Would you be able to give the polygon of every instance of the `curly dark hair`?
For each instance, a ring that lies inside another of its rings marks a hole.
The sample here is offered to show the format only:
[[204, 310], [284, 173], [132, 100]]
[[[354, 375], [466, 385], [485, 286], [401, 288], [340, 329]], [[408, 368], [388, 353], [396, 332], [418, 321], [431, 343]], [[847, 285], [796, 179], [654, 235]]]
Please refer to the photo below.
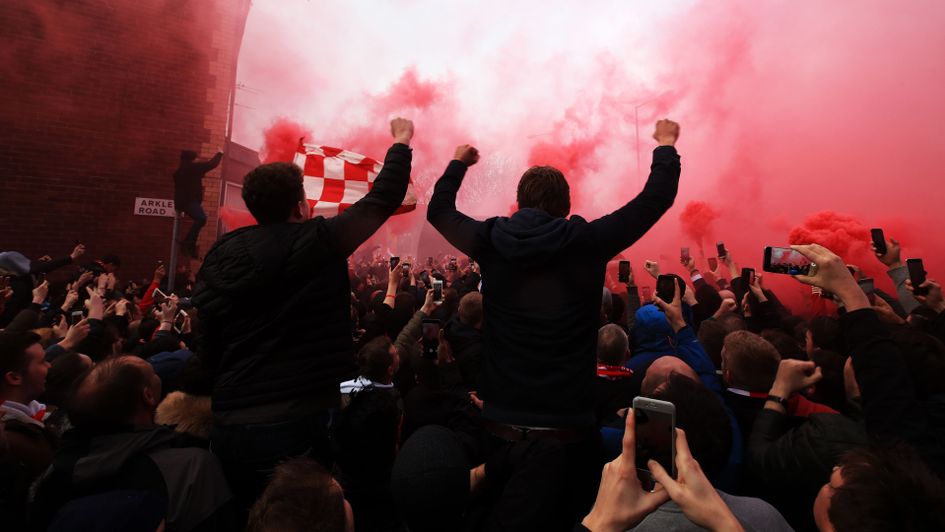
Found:
[[259, 166], [247, 174], [244, 178], [242, 197], [249, 211], [260, 224], [285, 222], [290, 218], [293, 207], [304, 198], [303, 177], [302, 170], [292, 163], [278, 162]]

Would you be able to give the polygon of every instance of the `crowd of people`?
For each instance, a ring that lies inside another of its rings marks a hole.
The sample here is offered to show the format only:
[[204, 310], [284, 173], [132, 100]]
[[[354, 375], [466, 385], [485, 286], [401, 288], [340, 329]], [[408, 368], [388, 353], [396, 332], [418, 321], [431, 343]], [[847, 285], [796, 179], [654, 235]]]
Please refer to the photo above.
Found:
[[[0, 252], [0, 504], [3, 530], [171, 530], [332, 531], [519, 530], [945, 530], [945, 298], [934, 279], [913, 287], [896, 240], [875, 256], [885, 267], [897, 293], [863, 292], [856, 269], [819, 244], [792, 246], [814, 264], [795, 280], [813, 286], [811, 315], [793, 314], [759, 276], [743, 276], [731, 249], [711, 271], [693, 257], [682, 258], [689, 278], [675, 276], [671, 292], [649, 290], [662, 277], [656, 260], [617, 281], [614, 257], [630, 247], [672, 206], [680, 181], [679, 126], [668, 120], [657, 122], [650, 178], [642, 191], [617, 211], [591, 222], [570, 214], [570, 187], [561, 172], [551, 167], [530, 167], [518, 183], [516, 213], [479, 222], [455, 209], [456, 193], [480, 154], [472, 145], [459, 146], [433, 193], [426, 218], [459, 251], [412, 258], [362, 246], [401, 204], [410, 175], [413, 123], [399, 118], [391, 122], [392, 145], [370, 193], [337, 216], [311, 218], [299, 167], [284, 163], [263, 164], [246, 175], [242, 197], [258, 224], [226, 234], [207, 252], [199, 272], [156, 266], [152, 280], [123, 282], [117, 255], [88, 262], [79, 242], [67, 257], [30, 259], [16, 252]], [[657, 454], [638, 427], [650, 421], [634, 399], [662, 400], [674, 409], [667, 461], [645, 460]]]

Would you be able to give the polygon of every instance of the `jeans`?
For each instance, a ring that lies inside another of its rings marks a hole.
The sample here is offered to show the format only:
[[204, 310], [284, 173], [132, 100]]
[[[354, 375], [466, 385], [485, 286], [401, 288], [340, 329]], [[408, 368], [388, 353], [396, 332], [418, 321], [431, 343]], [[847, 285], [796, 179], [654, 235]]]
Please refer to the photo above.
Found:
[[183, 207], [182, 211], [192, 219], [193, 223], [187, 235], [183, 241], [184, 245], [192, 247], [195, 246], [200, 232], [207, 222], [207, 217], [200, 202], [196, 201], [192, 201]]
[[327, 468], [331, 468], [331, 451], [329, 438], [330, 412], [325, 411], [298, 419], [279, 423], [232, 425], [225, 426], [214, 424], [211, 431], [211, 450], [219, 459], [238, 504], [245, 508], [250, 507], [263, 491], [276, 465], [285, 459], [302, 456], [313, 458]]

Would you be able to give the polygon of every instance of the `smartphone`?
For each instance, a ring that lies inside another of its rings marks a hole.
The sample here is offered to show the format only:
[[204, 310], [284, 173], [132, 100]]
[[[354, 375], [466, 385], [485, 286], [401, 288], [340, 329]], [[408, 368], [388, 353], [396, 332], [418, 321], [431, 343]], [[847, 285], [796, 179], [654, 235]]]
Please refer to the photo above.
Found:
[[907, 259], [907, 266], [910, 278], [913, 288], [913, 295], [923, 296], [928, 294], [928, 287], [922, 288], [921, 286], [926, 280], [926, 270], [925, 272], [922, 259]]
[[404, 276], [408, 276], [410, 274], [410, 270], [411, 264], [407, 263], [403, 263], [405, 264], [402, 264], [403, 274]]
[[173, 327], [175, 331], [179, 334], [181, 334], [184, 327], [184, 323], [187, 317], [187, 313], [181, 309], [175, 318], [175, 321]]
[[680, 258], [682, 263], [685, 264], [691, 258], [690, 253], [690, 248], [688, 247], [682, 247], [681, 249]]
[[764, 261], [763, 270], [767, 272], [792, 275], [808, 275], [812, 263], [808, 258], [799, 252], [787, 247], [773, 247], [769, 246], [764, 249]]
[[156, 287], [152, 294], [152, 297], [155, 304], [161, 304], [167, 300], [168, 296]]
[[441, 326], [440, 320], [435, 319], [424, 319], [422, 323], [422, 334], [423, 358], [437, 359], [437, 351], [439, 343], [439, 333]]
[[724, 242], [720, 241], [718, 241], [716, 245], [717, 247], [717, 254], [719, 258], [723, 258], [727, 255], [727, 251], [725, 247]]
[[657, 280], [656, 291], [656, 295], [662, 300], [667, 303], [672, 302], [675, 294], [676, 284], [677, 283], [676, 278], [670, 275], [660, 275]]
[[675, 464], [675, 408], [674, 403], [637, 396], [632, 403], [635, 419], [636, 461], [637, 472], [644, 489], [651, 492], [655, 490], [656, 482], [648, 466], [647, 461], [652, 459], [658, 463], [675, 479], [677, 475]]
[[427, 258], [427, 263], [426, 261], [427, 267], [432, 267], [433, 265], [434, 260], [432, 256], [431, 256]]
[[448, 266], [448, 270], [451, 271], [457, 271], [457, 260], [455, 257], [451, 257]]
[[74, 311], [70, 313], [69, 324], [74, 325], [81, 321], [84, 317], [83, 311]]
[[857, 282], [861, 288], [868, 297], [871, 305], [875, 303], [875, 286], [873, 278], [864, 277]]
[[628, 283], [630, 279], [630, 262], [623, 260], [618, 262], [618, 282], [623, 283]]
[[881, 255], [885, 255], [888, 251], [885, 239], [883, 230], [880, 228], [871, 228], [871, 238], [877, 254]]
[[709, 267], [710, 271], [715, 271], [718, 267], [718, 259], [717, 259], [713, 257], [708, 257], [707, 260]]
[[743, 291], [748, 291], [750, 286], [753, 282], [755, 277], [755, 270], [752, 268], [742, 268], [741, 275], [741, 283]]
[[432, 288], [434, 291], [434, 301], [438, 302], [442, 301], [443, 295], [443, 280], [432, 280]]
[[400, 260], [400, 256], [391, 256], [390, 259], [390, 271], [393, 271], [395, 267], [399, 264]]

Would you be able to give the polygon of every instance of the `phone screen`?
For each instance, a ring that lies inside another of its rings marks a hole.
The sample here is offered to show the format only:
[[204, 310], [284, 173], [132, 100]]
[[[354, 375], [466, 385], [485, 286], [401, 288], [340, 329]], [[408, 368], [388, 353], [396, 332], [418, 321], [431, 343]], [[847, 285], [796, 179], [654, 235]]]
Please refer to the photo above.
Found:
[[652, 295], [651, 288], [647, 286], [642, 288], [643, 298], [646, 302], [650, 300]]
[[710, 257], [707, 259], [710, 271], [715, 271], [718, 267], [718, 261], [715, 257]]
[[437, 351], [439, 343], [439, 338], [440, 324], [439, 320], [431, 319], [425, 319], [422, 324], [422, 333], [423, 355], [424, 357], [434, 359], [437, 357]]
[[630, 267], [630, 261], [620, 261], [618, 265], [618, 282], [623, 283], [629, 283]]
[[405, 276], [409, 275], [411, 266], [409, 263], [405, 263], [402, 265], [403, 273]]
[[169, 297], [160, 290], [156, 288], [152, 293], [152, 297], [155, 304], [161, 304], [165, 302]]
[[76, 324], [83, 319], [84, 315], [82, 311], [74, 311], [70, 314], [70, 318], [69, 321], [70, 325], [74, 325]]
[[725, 257], [727, 253], [724, 243], [724, 242], [720, 241], [718, 242], [717, 243], [717, 253], [719, 258]]
[[396, 256], [391, 256], [390, 259], [390, 271], [393, 271], [395, 267], [399, 264], [400, 260], [400, 257]]
[[176, 332], [181, 333], [183, 329], [185, 320], [187, 317], [186, 311], [180, 310], [175, 318], [175, 322], [173, 326]]
[[690, 249], [687, 247], [682, 247], [681, 252], [680, 256], [683, 263], [689, 260], [690, 256]]
[[916, 295], [926, 295], [929, 289], [925, 288], [921, 288], [921, 286], [926, 280], [926, 274], [922, 259], [907, 259], [907, 266], [910, 278], [913, 288], [913, 293]]
[[432, 282], [434, 293], [434, 301], [441, 301], [443, 296], [443, 282], [440, 280], [435, 280]]
[[427, 258], [427, 265], [428, 267], [432, 267], [433, 265], [433, 258], [432, 256]]
[[754, 280], [755, 272], [754, 268], [742, 268], [741, 275], [741, 282], [743, 290], [747, 291]]
[[872, 228], [871, 231], [871, 238], [874, 245], [878, 254], [884, 255], [888, 252], [886, 244], [883, 230], [880, 228]]
[[641, 479], [644, 484], [644, 489], [652, 491], [655, 486], [647, 462], [652, 459], [661, 465], [672, 477], [676, 479], [675, 456], [675, 408], [672, 403], [644, 398], [636, 398], [634, 402], [636, 449], [636, 468], [643, 474]]
[[811, 261], [804, 255], [790, 248], [784, 247], [767, 247], [765, 250], [764, 271], [781, 274], [796, 275], [806, 275], [810, 272]]
[[668, 303], [672, 302], [675, 294], [676, 286], [676, 279], [669, 275], [660, 275], [657, 280], [656, 295], [663, 301]]

